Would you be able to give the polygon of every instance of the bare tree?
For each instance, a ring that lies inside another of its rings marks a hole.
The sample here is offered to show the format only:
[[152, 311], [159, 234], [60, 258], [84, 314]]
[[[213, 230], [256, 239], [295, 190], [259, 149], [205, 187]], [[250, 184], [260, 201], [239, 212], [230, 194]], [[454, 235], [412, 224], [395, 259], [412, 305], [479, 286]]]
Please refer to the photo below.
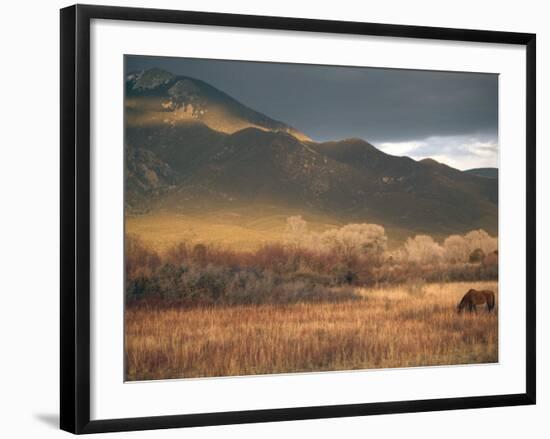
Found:
[[293, 216], [287, 218], [284, 238], [287, 245], [294, 247], [300, 247], [304, 243], [307, 238], [307, 222], [299, 215]]
[[408, 238], [405, 244], [405, 249], [409, 261], [421, 263], [431, 263], [441, 261], [444, 255], [444, 249], [438, 243], [434, 241], [432, 237], [427, 235], [418, 235], [413, 238]]
[[368, 255], [371, 256], [379, 256], [386, 250], [387, 238], [383, 227], [375, 224], [364, 224], [349, 224], [338, 229], [332, 229], [322, 233], [319, 238], [322, 243], [326, 248], [334, 251], [345, 258], [350, 258], [354, 256]]

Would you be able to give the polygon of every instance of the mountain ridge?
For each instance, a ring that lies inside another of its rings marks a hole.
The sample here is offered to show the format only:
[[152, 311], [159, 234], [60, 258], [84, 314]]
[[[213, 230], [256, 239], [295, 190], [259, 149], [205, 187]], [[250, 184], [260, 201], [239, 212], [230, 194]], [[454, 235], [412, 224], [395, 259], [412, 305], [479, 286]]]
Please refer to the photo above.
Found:
[[486, 167], [482, 168], [476, 168], [465, 170], [466, 173], [480, 177], [487, 178], [491, 178], [498, 179], [498, 168], [490, 167]]
[[[498, 179], [491, 179], [460, 171], [433, 160], [416, 161], [408, 157], [397, 157], [385, 153], [363, 139], [353, 138], [327, 142], [315, 142], [308, 138], [299, 138], [286, 129], [259, 127], [252, 125], [230, 132], [215, 130], [201, 117], [179, 120], [175, 124], [170, 120], [153, 123], [127, 123], [126, 128], [126, 147], [128, 151], [126, 163], [126, 206], [130, 214], [148, 211], [182, 211], [200, 205], [204, 210], [220, 204], [227, 206], [268, 202], [277, 205], [325, 213], [354, 222], [374, 222], [390, 227], [425, 233], [458, 233], [482, 227], [491, 233], [498, 233]], [[144, 87], [138, 94], [143, 99], [140, 111], [146, 113], [158, 110], [147, 106], [147, 96], [156, 99], [174, 86], [176, 78], [157, 73], [139, 82], [143, 77], [130, 79], [126, 87]], [[201, 101], [202, 97], [195, 89], [191, 104]], [[126, 106], [127, 115], [134, 110]], [[129, 92], [130, 99], [136, 96]]]
[[[183, 123], [196, 121], [201, 122], [215, 130], [230, 134], [248, 127], [253, 127], [270, 131], [282, 131], [287, 132], [302, 140], [311, 140], [307, 135], [284, 123], [271, 118], [241, 103], [226, 93], [199, 79], [181, 75], [175, 75], [160, 69], [152, 69], [127, 75], [125, 97], [127, 117], [126, 122], [130, 125], [160, 125], [168, 123], [174, 126]], [[140, 111], [143, 107], [147, 111]]]

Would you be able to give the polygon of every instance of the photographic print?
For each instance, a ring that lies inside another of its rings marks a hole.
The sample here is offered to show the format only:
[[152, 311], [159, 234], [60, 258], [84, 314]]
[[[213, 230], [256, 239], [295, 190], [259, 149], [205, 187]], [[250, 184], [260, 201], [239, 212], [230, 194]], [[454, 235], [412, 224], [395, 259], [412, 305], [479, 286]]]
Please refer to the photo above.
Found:
[[498, 74], [125, 55], [124, 123], [125, 307], [124, 315], [125, 379], [130, 381], [496, 363], [498, 359]]

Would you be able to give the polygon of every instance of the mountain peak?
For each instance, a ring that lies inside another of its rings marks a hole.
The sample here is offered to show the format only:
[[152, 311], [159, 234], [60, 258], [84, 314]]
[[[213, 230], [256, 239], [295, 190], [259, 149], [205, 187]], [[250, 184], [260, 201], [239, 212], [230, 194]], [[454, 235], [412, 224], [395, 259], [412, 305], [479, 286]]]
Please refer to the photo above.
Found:
[[422, 163], [426, 165], [436, 166], [437, 165], [441, 165], [441, 163], [432, 158], [426, 158], [419, 160], [419, 163]]
[[285, 123], [275, 120], [246, 106], [224, 92], [203, 81], [190, 77], [178, 75], [158, 68], [155, 68], [127, 75], [126, 97], [127, 123], [131, 125], [144, 126], [158, 126], [173, 127], [191, 122], [200, 122], [213, 129], [220, 132], [231, 134], [249, 127], [254, 127], [265, 131], [286, 132], [301, 140], [310, 140], [309, 137]]
[[162, 85], [166, 84], [175, 78], [175, 75], [167, 71], [157, 68], [153, 68], [136, 73], [132, 74], [128, 76], [127, 80], [131, 82], [133, 90], [151, 90], [156, 88]]

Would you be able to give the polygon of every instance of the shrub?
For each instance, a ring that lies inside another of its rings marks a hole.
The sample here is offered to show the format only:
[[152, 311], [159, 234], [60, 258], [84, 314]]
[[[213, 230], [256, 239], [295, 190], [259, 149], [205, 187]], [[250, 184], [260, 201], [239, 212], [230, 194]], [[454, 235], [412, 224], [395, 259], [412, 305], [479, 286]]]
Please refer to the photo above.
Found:
[[485, 254], [489, 253], [498, 249], [498, 242], [497, 238], [490, 236], [485, 230], [479, 229], [480, 230], [475, 230], [468, 233], [464, 236], [465, 240], [468, 244], [468, 247], [471, 252], [478, 248], [482, 250]]
[[498, 266], [498, 251], [495, 250], [484, 257], [482, 262], [485, 267], [491, 267]]
[[[422, 295], [423, 282], [494, 280], [498, 278], [498, 259], [497, 240], [481, 230], [470, 232], [464, 236], [451, 235], [440, 245], [429, 236], [421, 234], [407, 240], [403, 246], [388, 252], [386, 248], [386, 236], [383, 227], [371, 224], [353, 224], [329, 230], [319, 234], [307, 233], [306, 224], [300, 217], [294, 217], [288, 229], [304, 237], [299, 245], [276, 243], [265, 244], [255, 251], [237, 251], [210, 244], [182, 242], [161, 254], [149, 248], [140, 240], [131, 234], [126, 237], [125, 294], [127, 300], [153, 300], [174, 301], [186, 306], [230, 304], [291, 303], [298, 301], [331, 301], [355, 298], [353, 286], [368, 286], [378, 284], [405, 284], [410, 295]], [[469, 249], [475, 244], [480, 246]]]
[[324, 232], [319, 235], [319, 240], [324, 246], [327, 251], [333, 251], [345, 260], [349, 260], [353, 258], [365, 255], [374, 256], [380, 256], [386, 248], [387, 238], [383, 227], [375, 224], [349, 224], [338, 229], [331, 229]]
[[466, 261], [470, 253], [468, 246], [468, 244], [463, 236], [457, 235], [451, 235], [445, 239], [443, 243], [443, 247], [445, 252], [445, 258], [448, 262], [453, 263], [463, 262]]
[[414, 262], [424, 264], [438, 262], [443, 258], [444, 252], [443, 248], [433, 240], [433, 238], [427, 235], [418, 235], [413, 238], [408, 238], [405, 244], [405, 250], [408, 260]]
[[189, 262], [191, 255], [191, 251], [187, 242], [180, 242], [169, 249], [165, 254], [164, 260], [173, 264], [183, 264]]
[[473, 250], [469, 256], [469, 262], [472, 263], [481, 263], [485, 256], [485, 254], [481, 248], [477, 248]]
[[307, 222], [299, 215], [297, 216], [292, 216], [287, 218], [285, 230], [285, 241], [288, 246], [296, 248], [300, 247], [303, 243], [306, 238], [307, 230]]
[[136, 235], [130, 235], [126, 237], [125, 244], [125, 267], [126, 275], [131, 278], [141, 275], [146, 275], [150, 273], [154, 270], [162, 263], [158, 253], [145, 246], [143, 242]]

